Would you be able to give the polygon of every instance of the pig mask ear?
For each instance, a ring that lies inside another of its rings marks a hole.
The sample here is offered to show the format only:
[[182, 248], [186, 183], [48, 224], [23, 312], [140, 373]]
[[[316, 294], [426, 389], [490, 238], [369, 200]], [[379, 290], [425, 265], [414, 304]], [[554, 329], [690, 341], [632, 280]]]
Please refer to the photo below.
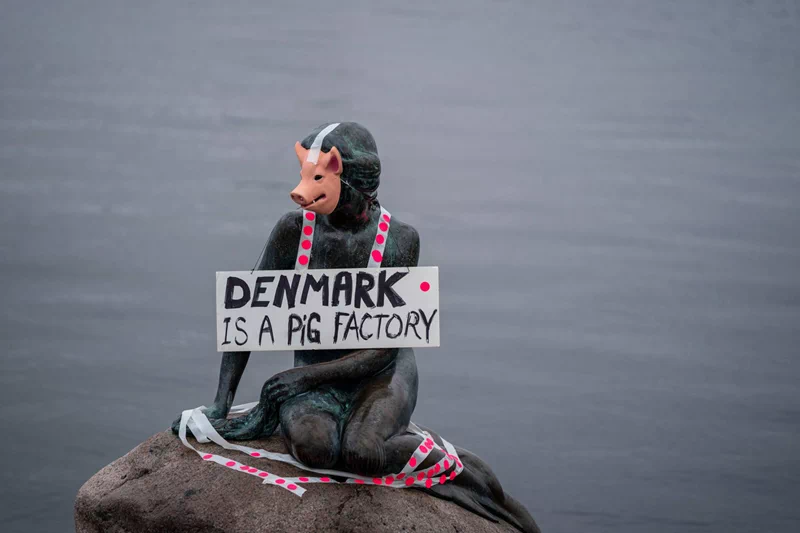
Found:
[[327, 171], [339, 176], [341, 176], [343, 169], [341, 154], [335, 146], [333, 146], [328, 153], [321, 152], [320, 155], [318, 165], [325, 169]]
[[301, 142], [296, 142], [295, 146], [295, 150], [300, 166], [302, 167], [306, 160], [309, 150], [304, 148], [300, 143]]

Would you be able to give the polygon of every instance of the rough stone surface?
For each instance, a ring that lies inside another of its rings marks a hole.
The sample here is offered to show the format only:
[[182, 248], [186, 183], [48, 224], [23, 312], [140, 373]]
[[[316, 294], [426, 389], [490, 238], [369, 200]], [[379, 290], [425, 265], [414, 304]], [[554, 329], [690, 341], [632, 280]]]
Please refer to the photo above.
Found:
[[[237, 532], [358, 532], [369, 533], [381, 531], [487, 533], [511, 532], [517, 531], [504, 523], [492, 523], [453, 504], [417, 490], [367, 486], [306, 484], [307, 493], [301, 498], [274, 486], [263, 485], [256, 479], [203, 460], [195, 453], [185, 448], [170, 431], [152, 437], [121, 458], [106, 466], [86, 482], [78, 493], [75, 506], [76, 531], [80, 533]], [[303, 474], [292, 466], [263, 459], [254, 459], [233, 451], [226, 451], [223, 455], [282, 476], [295, 477]], [[273, 437], [250, 445], [285, 453], [281, 439]], [[199, 450], [220, 453], [215, 445], [196, 445]]]

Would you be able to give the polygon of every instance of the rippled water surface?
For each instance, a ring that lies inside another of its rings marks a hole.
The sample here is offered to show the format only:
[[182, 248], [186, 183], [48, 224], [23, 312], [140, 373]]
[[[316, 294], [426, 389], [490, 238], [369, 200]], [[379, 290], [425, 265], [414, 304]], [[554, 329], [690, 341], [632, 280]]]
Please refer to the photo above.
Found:
[[[417, 351], [422, 386], [415, 418], [488, 460], [508, 490], [527, 505], [546, 532], [793, 532], [800, 522], [800, 359], [800, 5], [795, 1], [592, 1], [306, 2], [4, 1], [0, 18], [0, 335], [0, 413], [4, 422], [0, 477], [0, 529], [8, 532], [69, 531], [75, 492], [94, 472], [169, 424], [181, 409], [212, 401], [219, 362], [213, 339], [213, 272], [251, 268], [276, 218], [292, 208], [288, 195], [298, 175], [292, 145], [322, 121], [357, 120], [376, 136], [384, 167], [380, 198], [396, 217], [414, 225], [423, 237], [421, 264], [441, 267], [442, 348]], [[292, 363], [289, 353], [254, 355], [238, 399], [254, 400], [263, 380]]]

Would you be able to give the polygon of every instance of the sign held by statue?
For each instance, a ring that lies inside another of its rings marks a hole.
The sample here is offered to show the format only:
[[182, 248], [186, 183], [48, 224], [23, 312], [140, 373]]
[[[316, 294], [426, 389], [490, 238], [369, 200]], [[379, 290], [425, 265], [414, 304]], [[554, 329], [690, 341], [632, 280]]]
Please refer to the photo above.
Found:
[[344, 349], [411, 347], [439, 347], [439, 296], [437, 267], [405, 267], [401, 268], [370, 268], [218, 272], [216, 282], [217, 349], [224, 352], [247, 351]]

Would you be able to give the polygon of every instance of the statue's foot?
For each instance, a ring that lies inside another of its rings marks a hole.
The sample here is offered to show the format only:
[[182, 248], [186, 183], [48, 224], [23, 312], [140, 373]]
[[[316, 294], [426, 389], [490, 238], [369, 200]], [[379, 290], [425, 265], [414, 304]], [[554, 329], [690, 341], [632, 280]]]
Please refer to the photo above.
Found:
[[276, 430], [278, 423], [277, 410], [271, 407], [264, 407], [259, 404], [245, 415], [234, 418], [210, 420], [211, 424], [224, 439], [229, 440], [251, 440], [270, 436]]
[[422, 489], [437, 497], [451, 501], [472, 512], [494, 522], [505, 521], [524, 533], [542, 533], [532, 517], [524, 507], [512, 497], [504, 492], [499, 482], [485, 462], [470, 452], [457, 448], [458, 455], [464, 466], [462, 472], [451, 482], [432, 486], [431, 489]]

